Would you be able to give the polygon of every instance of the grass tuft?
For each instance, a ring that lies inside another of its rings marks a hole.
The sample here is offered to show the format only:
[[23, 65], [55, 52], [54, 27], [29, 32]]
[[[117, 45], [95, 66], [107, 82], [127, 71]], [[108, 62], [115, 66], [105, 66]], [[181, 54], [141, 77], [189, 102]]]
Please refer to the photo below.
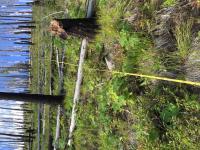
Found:
[[177, 24], [175, 31], [175, 35], [177, 43], [178, 53], [178, 54], [182, 60], [185, 60], [189, 52], [190, 46], [191, 48], [192, 35], [191, 31], [193, 23], [194, 22], [190, 19], [185, 22], [181, 22]]

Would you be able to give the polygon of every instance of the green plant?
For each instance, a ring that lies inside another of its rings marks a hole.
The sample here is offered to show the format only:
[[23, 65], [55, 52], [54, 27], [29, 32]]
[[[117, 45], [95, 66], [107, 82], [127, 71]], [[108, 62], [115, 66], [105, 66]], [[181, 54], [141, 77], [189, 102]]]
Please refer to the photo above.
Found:
[[198, 33], [198, 37], [200, 40], [200, 30]]
[[123, 64], [123, 70], [126, 72], [135, 72], [137, 70], [138, 64], [142, 56], [145, 49], [148, 44], [146, 43], [148, 43], [146, 38], [140, 37], [140, 34], [138, 33], [130, 33], [130, 31], [125, 28], [120, 31], [120, 36], [119, 41], [120, 45], [124, 48], [126, 55], [126, 57]]
[[[117, 63], [121, 64], [116, 70], [128, 72], [137, 72], [147, 74], [154, 74], [161, 70], [173, 71], [180, 65], [179, 59], [185, 59], [190, 45], [187, 40], [190, 39], [190, 28], [189, 22], [177, 24], [176, 35], [178, 50], [178, 57], [174, 53], [165, 54], [163, 57], [156, 51], [151, 38], [145, 30], [138, 32], [134, 32], [132, 25], [123, 20], [127, 10], [132, 14], [131, 10], [135, 7], [133, 0], [128, 0], [124, 1], [120, 0], [99, 0], [97, 3], [97, 17], [102, 29], [97, 35], [97, 39], [89, 43], [87, 50], [88, 54], [85, 60], [84, 69], [84, 76], [81, 88], [81, 97], [77, 108], [76, 127], [73, 137], [73, 147], [70, 149], [100, 149], [104, 150], [109, 149], [113, 150], [124, 149], [142, 149], [146, 150], [151, 149], [161, 150], [176, 149], [198, 149], [199, 145], [199, 137], [197, 133], [200, 133], [200, 123], [198, 119], [200, 108], [197, 96], [187, 93], [187, 89], [177, 84], [172, 86], [161, 82], [140, 78], [113, 74], [106, 70], [106, 65], [101, 56], [102, 50], [107, 48], [111, 51], [123, 53]], [[71, 116], [72, 103], [77, 72], [77, 66], [66, 65], [69, 63], [77, 65], [79, 58], [80, 39], [69, 37], [66, 42], [59, 39], [54, 39], [53, 45], [49, 36], [40, 35], [38, 29], [33, 37], [35, 43], [41, 42], [45, 43], [45, 57], [48, 61], [43, 64], [38, 64], [37, 59], [33, 61], [34, 80], [32, 88], [36, 90], [38, 80], [37, 75], [45, 69], [45, 84], [42, 88], [47, 94], [51, 91], [57, 91], [59, 80], [56, 65], [56, 63], [52, 63], [50, 59], [51, 47], [55, 47], [61, 51], [66, 45], [66, 51], [65, 55], [66, 63], [64, 71], [64, 87], [66, 96], [61, 117], [61, 134], [58, 145], [60, 149], [66, 148], [68, 135], [69, 119]], [[67, 7], [69, 10], [69, 17], [84, 17], [85, 13], [84, 0], [67, 1]], [[48, 147], [49, 136], [55, 137], [56, 117], [56, 108], [50, 107], [46, 113], [49, 117], [46, 127], [48, 134], [45, 140]], [[149, 4], [150, 1], [146, 1], [136, 6], [143, 12], [142, 19], [151, 22], [151, 15], [154, 11]], [[166, 0], [164, 5], [169, 6], [175, 5], [176, 1], [170, 0]], [[36, 58], [39, 54], [33, 49], [32, 53]], [[43, 37], [43, 42], [40, 38], [34, 39], [37, 37]], [[34, 49], [41, 49], [40, 45]], [[57, 1], [62, 5], [63, 1]], [[54, 54], [52, 59], [56, 60]], [[37, 73], [38, 66], [40, 69]]]
[[173, 118], [177, 116], [180, 110], [177, 106], [171, 103], [167, 104], [167, 106], [160, 112], [160, 116], [162, 120], [166, 123], [170, 122], [170, 120], [171, 122]]
[[175, 0], [165, 0], [163, 4], [164, 7], [174, 6], [175, 5], [177, 1]]
[[175, 32], [176, 41], [177, 41], [178, 54], [182, 60], [186, 60], [184, 59], [186, 58], [188, 53], [189, 53], [189, 49], [191, 45], [191, 41], [192, 35], [191, 30], [193, 23], [193, 21], [189, 19], [185, 22], [179, 22], [176, 27]]

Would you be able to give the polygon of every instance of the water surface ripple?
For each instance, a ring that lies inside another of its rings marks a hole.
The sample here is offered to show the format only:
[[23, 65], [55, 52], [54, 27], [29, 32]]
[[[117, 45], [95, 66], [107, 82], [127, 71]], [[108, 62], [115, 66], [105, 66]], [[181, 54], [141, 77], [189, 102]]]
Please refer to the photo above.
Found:
[[[0, 84], [0, 92], [27, 92], [29, 88], [30, 73], [28, 68], [30, 65], [30, 61], [29, 46], [31, 43], [31, 29], [27, 27], [32, 26], [32, 10], [30, 4], [31, 0], [0, 0]], [[25, 120], [23, 108], [22, 109], [23, 102], [9, 101], [5, 101], [1, 100], [0, 103], [0, 150], [19, 150], [24, 149], [25, 143], [21, 136], [27, 135], [25, 133], [26, 128], [29, 126], [29, 122]]]

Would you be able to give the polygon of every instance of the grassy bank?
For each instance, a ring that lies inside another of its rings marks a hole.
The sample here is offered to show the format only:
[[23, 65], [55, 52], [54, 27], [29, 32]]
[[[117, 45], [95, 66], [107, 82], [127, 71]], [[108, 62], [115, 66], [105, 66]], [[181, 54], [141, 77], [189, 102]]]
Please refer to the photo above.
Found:
[[[177, 29], [176, 39], [179, 41], [177, 46], [180, 50], [163, 56], [160, 51], [156, 49], [150, 32], [154, 24], [153, 15], [158, 7], [169, 7], [175, 5], [174, 1], [166, 1], [161, 5], [149, 2], [141, 3], [137, 3], [133, 1], [112, 0], [108, 1], [104, 0], [99, 0], [97, 3], [97, 15], [101, 30], [94, 40], [90, 42], [87, 51], [86, 61], [84, 65], [84, 76], [82, 85], [80, 102], [78, 106], [77, 123], [73, 138], [73, 149], [100, 149], [105, 150], [128, 149], [198, 149], [199, 145], [200, 126], [199, 117], [200, 106], [198, 99], [198, 95], [191, 93], [185, 85], [173, 83], [160, 82], [148, 79], [115, 74], [108, 71], [105, 61], [105, 57], [110, 56], [115, 65], [115, 70], [124, 72], [135, 73], [139, 73], [157, 76], [159, 72], [178, 69], [185, 59], [186, 54], [189, 44], [186, 46], [180, 43], [184, 37], [185, 30], [181, 28]], [[64, 73], [64, 87], [66, 94], [66, 99], [62, 107], [61, 126], [61, 135], [58, 144], [59, 149], [67, 149], [67, 145], [68, 130], [77, 71], [77, 67], [71, 64], [78, 64], [79, 54], [81, 38], [70, 37], [65, 41], [58, 38], [52, 38], [45, 30], [48, 24], [49, 19], [41, 26], [40, 31], [36, 29], [34, 37], [36, 42], [42, 44], [35, 48], [39, 51], [32, 50], [33, 59], [40, 56], [43, 60], [34, 59], [33, 66], [33, 92], [37, 92], [54, 94], [58, 94], [59, 81], [56, 62], [55, 64], [55, 48], [61, 53], [64, 47], [66, 50], [66, 54], [65, 62], [70, 64], [65, 64]], [[71, 1], [66, 3], [68, 10], [68, 17], [71, 18], [85, 17], [85, 0], [80, 1]], [[50, 136], [55, 137], [56, 108], [50, 107], [49, 118], [51, 126], [49, 129]], [[49, 11], [42, 13], [42, 17], [56, 11], [64, 9], [60, 0], [55, 10], [54, 5], [48, 4]], [[136, 6], [140, 14], [137, 20], [130, 20], [136, 12], [135, 11]], [[184, 74], [180, 74], [176, 77], [184, 80]], [[40, 91], [34, 91], [38, 86], [41, 87]], [[169, 62], [174, 65], [165, 65]], [[60, 18], [64, 15], [58, 15]]]

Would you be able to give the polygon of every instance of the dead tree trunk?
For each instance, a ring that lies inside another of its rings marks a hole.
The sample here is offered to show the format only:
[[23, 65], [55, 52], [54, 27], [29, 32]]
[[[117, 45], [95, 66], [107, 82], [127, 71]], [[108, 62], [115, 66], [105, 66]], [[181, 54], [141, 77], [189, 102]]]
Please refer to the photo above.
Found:
[[[81, 82], [82, 84], [83, 74], [83, 69], [84, 59], [85, 57], [87, 44], [88, 42], [86, 38], [84, 38], [82, 42], [80, 56], [79, 65], [78, 69], [76, 85], [75, 90], [73, 102], [73, 106], [72, 110], [71, 121], [69, 131], [68, 147], [69, 146], [71, 146], [73, 133], [76, 123], [75, 121], [76, 117], [76, 112], [77, 110], [76, 105], [77, 105], [80, 98]], [[87, 11], [88, 9], [86, 16], [90, 19], [89, 17], [92, 17], [93, 16], [95, 0], [90, 0], [88, 4], [88, 6]]]
[[83, 38], [81, 51], [80, 58], [78, 71], [76, 84], [74, 96], [73, 103], [72, 113], [71, 118], [71, 122], [69, 132], [69, 136], [68, 145], [71, 146], [72, 139], [72, 135], [75, 127], [76, 109], [76, 106], [79, 100], [80, 96], [80, 90], [82, 81], [83, 73], [83, 67], [84, 59], [86, 51], [87, 40]]

